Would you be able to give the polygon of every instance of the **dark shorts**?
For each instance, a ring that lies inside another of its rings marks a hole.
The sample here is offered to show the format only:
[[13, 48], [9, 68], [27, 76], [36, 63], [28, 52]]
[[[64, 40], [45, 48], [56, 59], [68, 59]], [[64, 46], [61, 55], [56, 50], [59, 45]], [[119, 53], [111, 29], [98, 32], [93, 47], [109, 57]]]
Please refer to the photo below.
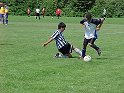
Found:
[[8, 19], [8, 12], [5, 16], [5, 19]]
[[94, 43], [96, 39], [97, 38], [86, 39], [85, 37], [84, 40], [83, 45], [87, 46], [88, 43], [94, 44]]
[[60, 14], [57, 14], [57, 16], [60, 16]]
[[40, 14], [38, 13], [36, 13], [36, 16], [40, 16]]
[[0, 14], [0, 18], [4, 18], [4, 14]]
[[68, 54], [69, 54], [71, 50], [71, 45], [69, 43], [67, 44], [61, 48], [57, 50], [59, 50], [59, 53], [60, 51], [63, 55]]

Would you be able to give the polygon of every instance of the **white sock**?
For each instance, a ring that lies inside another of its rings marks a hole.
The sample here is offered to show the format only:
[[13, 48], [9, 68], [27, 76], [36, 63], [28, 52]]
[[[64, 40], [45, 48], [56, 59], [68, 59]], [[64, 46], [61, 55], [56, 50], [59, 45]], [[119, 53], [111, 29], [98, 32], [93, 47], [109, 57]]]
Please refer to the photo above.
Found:
[[78, 55], [82, 56], [82, 52], [77, 48], [74, 49], [74, 50]]
[[61, 54], [60, 53], [58, 57], [61, 58], [70, 58], [68, 56]]

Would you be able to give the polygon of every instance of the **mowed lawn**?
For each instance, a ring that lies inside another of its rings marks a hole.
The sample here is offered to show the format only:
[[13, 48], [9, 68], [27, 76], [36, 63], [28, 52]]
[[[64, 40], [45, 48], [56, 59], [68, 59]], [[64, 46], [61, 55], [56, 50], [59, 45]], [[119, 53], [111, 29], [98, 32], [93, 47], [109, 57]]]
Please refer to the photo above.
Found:
[[41, 18], [41, 20], [37, 20], [33, 17], [21, 16], [9, 16], [9, 25], [4, 25], [0, 24], [0, 93], [124, 93], [124, 18], [106, 18], [106, 19], [99, 33], [99, 38], [95, 43], [100, 47], [102, 51], [102, 55], [98, 56], [95, 50], [94, 50], [88, 46], [87, 49], [87, 54], [92, 57], [92, 62], [85, 62], [81, 59], [79, 59], [77, 54], [75, 53], [72, 54], [74, 58], [54, 58], [54, 55], [58, 52], [54, 42], [45, 47], [41, 47], [43, 43], [48, 40], [48, 39], [57, 28], [58, 23], [62, 21], [66, 23], [67, 27], [64, 33], [65, 39], [72, 44], [82, 50], [82, 46], [84, 31], [80, 25], [79, 21], [83, 19], [80, 17], [61, 17], [59, 20], [55, 17], [52, 18], [50, 17]]

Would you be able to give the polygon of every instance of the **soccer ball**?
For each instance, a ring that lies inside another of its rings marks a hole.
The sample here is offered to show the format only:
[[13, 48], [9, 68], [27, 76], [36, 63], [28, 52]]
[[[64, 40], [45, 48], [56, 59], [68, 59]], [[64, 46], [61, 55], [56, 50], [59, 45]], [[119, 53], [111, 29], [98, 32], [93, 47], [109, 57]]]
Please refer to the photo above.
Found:
[[91, 56], [87, 55], [84, 57], [84, 61], [87, 62], [91, 61]]

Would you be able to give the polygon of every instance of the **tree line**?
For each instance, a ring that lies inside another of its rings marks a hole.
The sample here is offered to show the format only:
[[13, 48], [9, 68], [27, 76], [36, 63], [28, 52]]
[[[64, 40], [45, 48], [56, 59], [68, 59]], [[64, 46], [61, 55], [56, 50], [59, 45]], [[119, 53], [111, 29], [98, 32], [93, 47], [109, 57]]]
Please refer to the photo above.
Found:
[[7, 3], [9, 7], [9, 11], [10, 15], [26, 15], [27, 8], [30, 8], [31, 10], [31, 15], [34, 15], [35, 10], [39, 5], [41, 9], [44, 7], [46, 8], [46, 16], [55, 16], [55, 11], [58, 7], [59, 8], [62, 10], [62, 16], [72, 17], [76, 17], [83, 16], [85, 12], [88, 12], [89, 11], [94, 14], [95, 17], [99, 17], [102, 13], [104, 8], [105, 10], [106, 8], [107, 13], [106, 17], [124, 17], [124, 0], [2, 0], [2, 2]]

